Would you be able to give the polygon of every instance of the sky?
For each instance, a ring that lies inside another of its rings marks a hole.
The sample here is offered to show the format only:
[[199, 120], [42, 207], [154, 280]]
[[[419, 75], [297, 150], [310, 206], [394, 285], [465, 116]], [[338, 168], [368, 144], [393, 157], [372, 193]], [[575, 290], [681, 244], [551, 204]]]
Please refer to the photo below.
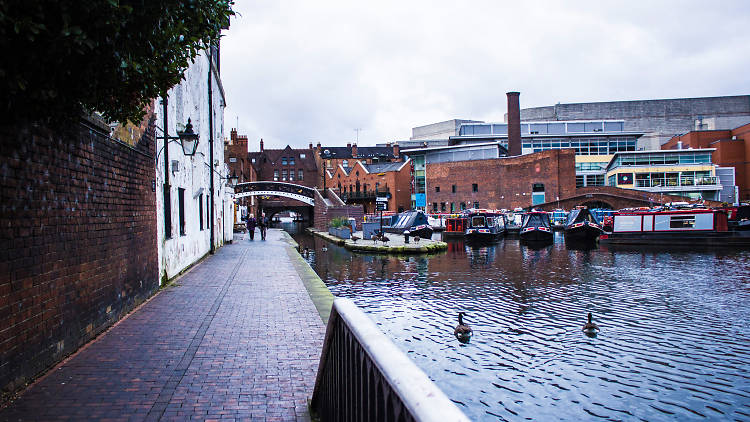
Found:
[[261, 1], [235, 0], [236, 16], [221, 42], [221, 76], [226, 95], [225, 132], [237, 126], [239, 133], [248, 136], [251, 150], [257, 150], [261, 137], [266, 148], [305, 148], [310, 143], [340, 147], [356, 141], [361, 146], [409, 139], [413, 127], [453, 119], [503, 121], [507, 106], [506, 91], [520, 91], [521, 108], [567, 103], [750, 94], [750, 0], [614, 1], [416, 1]]

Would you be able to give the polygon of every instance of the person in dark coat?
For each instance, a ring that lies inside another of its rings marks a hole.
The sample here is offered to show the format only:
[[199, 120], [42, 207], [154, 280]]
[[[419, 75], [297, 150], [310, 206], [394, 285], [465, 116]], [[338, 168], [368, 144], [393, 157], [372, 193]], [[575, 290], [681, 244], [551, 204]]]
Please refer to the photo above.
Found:
[[268, 225], [268, 219], [265, 214], [266, 213], [262, 213], [260, 218], [258, 222], [260, 229], [261, 236], [262, 240], [266, 241], [266, 233]]
[[250, 236], [250, 241], [254, 240], [254, 236], [255, 228], [257, 223], [255, 217], [251, 214], [247, 217], [247, 221], [246, 221], [248, 232]]

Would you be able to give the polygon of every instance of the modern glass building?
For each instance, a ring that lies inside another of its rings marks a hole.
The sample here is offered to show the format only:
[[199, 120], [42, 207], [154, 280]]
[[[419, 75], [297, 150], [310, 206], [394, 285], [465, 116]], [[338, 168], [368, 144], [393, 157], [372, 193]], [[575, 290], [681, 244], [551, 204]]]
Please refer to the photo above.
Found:
[[720, 200], [719, 194], [723, 187], [716, 172], [718, 166], [711, 162], [711, 153], [716, 149], [710, 148], [700, 149], [668, 150], [619, 152], [615, 153], [606, 167], [606, 184], [610, 186], [684, 196], [693, 199]]

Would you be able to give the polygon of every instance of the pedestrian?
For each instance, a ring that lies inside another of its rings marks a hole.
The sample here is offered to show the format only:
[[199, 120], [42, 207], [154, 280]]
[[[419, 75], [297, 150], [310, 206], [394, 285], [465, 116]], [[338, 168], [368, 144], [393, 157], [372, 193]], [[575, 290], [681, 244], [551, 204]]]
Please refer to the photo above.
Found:
[[261, 237], [264, 242], [266, 239], [266, 233], [268, 225], [268, 220], [265, 214], [266, 213], [262, 213], [260, 218], [259, 219], [258, 224], [260, 228]]
[[251, 241], [255, 240], [254, 239], [254, 233], [257, 222], [254, 216], [255, 215], [249, 214], [246, 222], [248, 231], [250, 238]]

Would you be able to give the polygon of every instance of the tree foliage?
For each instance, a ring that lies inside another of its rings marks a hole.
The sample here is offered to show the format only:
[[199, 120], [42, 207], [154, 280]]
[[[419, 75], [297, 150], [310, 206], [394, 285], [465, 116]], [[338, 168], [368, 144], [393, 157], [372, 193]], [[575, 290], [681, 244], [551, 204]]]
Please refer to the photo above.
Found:
[[201, 51], [219, 40], [221, 29], [228, 27], [234, 1], [228, 0], [0, 0], [0, 44], [4, 56], [0, 64], [0, 102], [3, 108], [3, 120], [44, 120], [78, 116], [83, 111], [99, 111], [108, 119], [115, 121], [141, 121], [144, 107], [152, 99], [163, 94], [183, 78], [183, 72]]

